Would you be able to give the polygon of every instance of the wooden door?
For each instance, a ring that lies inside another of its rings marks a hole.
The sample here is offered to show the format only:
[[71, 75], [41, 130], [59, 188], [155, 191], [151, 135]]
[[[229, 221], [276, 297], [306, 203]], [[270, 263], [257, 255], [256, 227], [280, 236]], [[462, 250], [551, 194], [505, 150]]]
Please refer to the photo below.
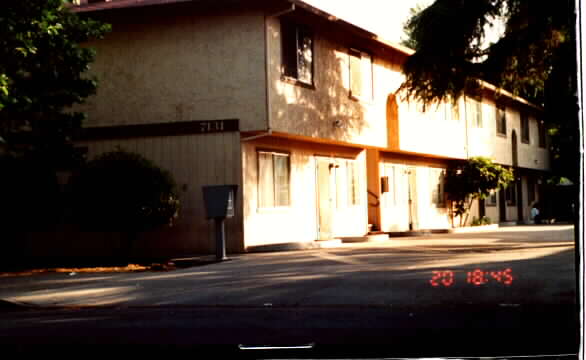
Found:
[[416, 230], [419, 228], [418, 219], [418, 207], [417, 184], [417, 169], [414, 167], [409, 167], [407, 171], [408, 177], [408, 191], [409, 213], [409, 230]]
[[329, 159], [321, 158], [323, 159], [318, 158], [316, 162], [317, 184], [317, 202], [318, 224], [318, 240], [327, 240], [332, 238], [333, 208], [333, 189], [332, 185], [333, 177], [333, 163]]

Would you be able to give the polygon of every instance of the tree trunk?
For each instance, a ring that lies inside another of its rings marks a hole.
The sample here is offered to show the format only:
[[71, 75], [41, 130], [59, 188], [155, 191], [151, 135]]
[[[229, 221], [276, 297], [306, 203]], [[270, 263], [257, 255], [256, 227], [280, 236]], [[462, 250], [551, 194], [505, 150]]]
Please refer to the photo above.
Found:
[[469, 202], [467, 206], [466, 207], [466, 214], [464, 222], [464, 226], [465, 225], [469, 218], [469, 216], [472, 204], [474, 200], [472, 197]]

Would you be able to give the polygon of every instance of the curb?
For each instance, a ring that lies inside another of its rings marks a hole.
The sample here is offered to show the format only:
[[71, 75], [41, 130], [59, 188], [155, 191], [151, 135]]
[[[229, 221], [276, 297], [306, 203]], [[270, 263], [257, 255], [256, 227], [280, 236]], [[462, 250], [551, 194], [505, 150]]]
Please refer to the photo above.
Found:
[[492, 224], [490, 225], [473, 226], [458, 228], [448, 229], [448, 233], [453, 233], [457, 234], [462, 233], [470, 233], [481, 232], [498, 230], [500, 226], [499, 224]]
[[246, 247], [246, 252], [249, 253], [270, 252], [289, 251], [310, 250], [326, 248], [330, 248], [337, 247], [342, 245], [342, 239], [333, 239], [331, 240], [320, 241], [310, 242], [301, 242], [297, 243], [293, 242], [289, 243], [284, 243], [261, 245], [250, 246]]

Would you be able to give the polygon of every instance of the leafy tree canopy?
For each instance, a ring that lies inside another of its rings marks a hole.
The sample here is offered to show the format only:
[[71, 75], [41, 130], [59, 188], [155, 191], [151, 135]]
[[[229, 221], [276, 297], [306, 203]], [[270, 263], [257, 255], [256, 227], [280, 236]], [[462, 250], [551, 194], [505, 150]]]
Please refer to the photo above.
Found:
[[65, 111], [71, 106], [82, 102], [96, 90], [96, 79], [83, 76], [95, 56], [94, 51], [80, 45], [92, 39], [99, 39], [109, 30], [109, 26], [90, 19], [84, 19], [69, 11], [66, 0], [8, 0], [3, 2], [0, 14], [0, 136], [10, 146], [23, 140], [14, 136], [23, 132], [33, 136], [25, 142], [41, 152], [54, 152], [67, 141], [68, 132], [80, 126], [84, 114]]
[[[402, 86], [404, 96], [428, 104], [451, 99], [456, 99], [465, 94], [474, 94], [479, 88], [479, 80], [484, 80], [545, 108], [544, 119], [552, 139], [553, 168], [556, 172], [573, 180], [577, 179], [578, 130], [576, 89], [575, 8], [574, 0], [563, 0], [554, 4], [550, 2], [525, 0], [436, 0], [431, 6], [414, 14], [405, 27], [409, 42], [416, 52], [404, 64], [405, 81]], [[486, 32], [498, 22], [504, 24], [504, 35], [495, 43], [485, 44]]]
[[[467, 91], [477, 89], [477, 80], [482, 79], [542, 105], [546, 82], [559, 65], [559, 57], [563, 55], [564, 46], [573, 45], [572, 31], [573, 27], [573, 2], [568, 0], [554, 4], [544, 2], [524, 0], [436, 0], [431, 6], [414, 14], [405, 27], [410, 37], [410, 44], [415, 47], [416, 53], [408, 59], [404, 67], [407, 78], [404, 87], [410, 95], [427, 103], [442, 100], [449, 96], [456, 99]], [[505, 23], [504, 35], [496, 43], [485, 46], [486, 31], [498, 21]]]

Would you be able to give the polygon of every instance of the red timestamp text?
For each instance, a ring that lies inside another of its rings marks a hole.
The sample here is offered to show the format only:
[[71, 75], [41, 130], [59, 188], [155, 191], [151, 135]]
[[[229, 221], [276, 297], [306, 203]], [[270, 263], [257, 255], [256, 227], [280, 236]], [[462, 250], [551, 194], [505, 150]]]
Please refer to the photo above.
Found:
[[[512, 285], [514, 278], [511, 267], [506, 269], [502, 270], [487, 271], [479, 269], [466, 272], [466, 283], [475, 286], [480, 286], [491, 283], [501, 284], [507, 286]], [[456, 282], [456, 278], [454, 272], [450, 270], [445, 270], [443, 271], [432, 271], [432, 277], [429, 281], [430, 285], [434, 287], [452, 287]]]

